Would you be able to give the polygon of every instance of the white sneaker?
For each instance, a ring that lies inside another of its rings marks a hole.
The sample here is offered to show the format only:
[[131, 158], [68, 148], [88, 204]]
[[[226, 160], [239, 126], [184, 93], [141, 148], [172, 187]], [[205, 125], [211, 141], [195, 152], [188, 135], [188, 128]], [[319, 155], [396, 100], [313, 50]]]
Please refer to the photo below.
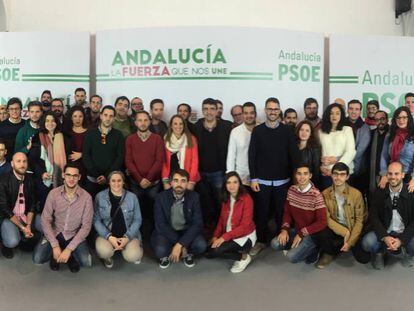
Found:
[[249, 252], [250, 257], [251, 256], [255, 256], [261, 252], [262, 250], [266, 248], [266, 245], [263, 243], [257, 242], [259, 243], [256, 243], [254, 247], [253, 246]]
[[247, 256], [244, 260], [236, 261], [232, 267], [230, 271], [233, 273], [239, 273], [243, 271], [244, 271], [251, 261], [251, 257], [248, 253]]
[[111, 258], [107, 258], [109, 259], [104, 259], [103, 262], [105, 267], [109, 269], [111, 269], [112, 268], [114, 263], [113, 264], [113, 259]]
[[135, 265], [139, 265], [141, 262], [141, 260], [138, 260], [134, 262]]

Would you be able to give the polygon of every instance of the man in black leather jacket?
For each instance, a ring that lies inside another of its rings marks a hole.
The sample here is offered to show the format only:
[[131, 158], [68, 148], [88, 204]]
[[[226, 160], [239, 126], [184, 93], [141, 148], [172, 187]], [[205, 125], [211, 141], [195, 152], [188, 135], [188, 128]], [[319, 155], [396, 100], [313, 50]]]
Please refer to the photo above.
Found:
[[1, 252], [7, 258], [13, 258], [13, 248], [17, 247], [22, 241], [25, 242], [33, 241], [34, 235], [34, 224], [35, 214], [38, 203], [34, 182], [31, 175], [27, 173], [28, 162], [26, 154], [18, 152], [13, 156], [11, 164], [14, 171], [2, 176], [0, 182], [0, 210], [1, 236], [3, 244]]

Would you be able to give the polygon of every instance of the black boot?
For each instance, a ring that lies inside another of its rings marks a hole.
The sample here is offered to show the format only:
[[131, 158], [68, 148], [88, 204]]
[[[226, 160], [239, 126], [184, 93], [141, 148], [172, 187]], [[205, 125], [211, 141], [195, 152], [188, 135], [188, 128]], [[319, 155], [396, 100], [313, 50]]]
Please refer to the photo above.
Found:
[[53, 255], [52, 258], [50, 260], [50, 267], [52, 271], [58, 271], [60, 267], [58, 262], [53, 258]]
[[72, 273], [76, 273], [79, 272], [80, 268], [80, 266], [77, 260], [72, 256], [71, 255], [67, 263], [67, 264], [69, 268]]
[[377, 270], [381, 270], [384, 269], [385, 265], [384, 258], [384, 254], [383, 252], [379, 252], [377, 253], [372, 253], [371, 256], [372, 260], [372, 264], [373, 268]]
[[2, 255], [6, 258], [9, 259], [13, 258], [14, 257], [14, 253], [12, 248], [10, 248], [3, 246], [1, 250]]

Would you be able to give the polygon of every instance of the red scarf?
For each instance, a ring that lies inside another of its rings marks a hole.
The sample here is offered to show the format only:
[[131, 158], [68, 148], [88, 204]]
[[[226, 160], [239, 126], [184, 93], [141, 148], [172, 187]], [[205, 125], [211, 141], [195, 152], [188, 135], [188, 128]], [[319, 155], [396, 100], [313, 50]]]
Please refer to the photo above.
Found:
[[371, 126], [375, 126], [376, 125], [376, 121], [374, 120], [372, 120], [367, 117], [365, 119], [365, 123]]
[[405, 141], [408, 135], [408, 130], [399, 128], [396, 130], [396, 134], [392, 143], [390, 155], [391, 159], [391, 162], [398, 161], [400, 157], [400, 153], [403, 147], [404, 147]]

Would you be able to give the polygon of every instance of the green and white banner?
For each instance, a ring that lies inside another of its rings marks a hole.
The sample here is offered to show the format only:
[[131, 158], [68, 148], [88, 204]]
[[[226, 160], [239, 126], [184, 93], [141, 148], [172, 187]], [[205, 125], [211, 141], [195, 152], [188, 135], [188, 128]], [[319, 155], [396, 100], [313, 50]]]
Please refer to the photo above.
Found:
[[18, 32], [12, 33], [2, 32], [0, 36], [0, 103], [5, 104], [10, 97], [20, 97], [25, 106], [30, 101], [39, 98], [43, 90], [47, 89], [51, 91], [53, 97], [64, 98], [66, 102], [73, 101], [74, 90], [78, 87], [89, 88], [90, 50], [90, 38], [88, 32], [59, 32]]
[[397, 107], [404, 105], [404, 95], [408, 92], [414, 92], [414, 38], [403, 37], [367, 36], [333, 35], [329, 38], [330, 44], [329, 54], [330, 62], [329, 91], [330, 103], [336, 98], [341, 98], [345, 100], [358, 99], [364, 104], [364, 116], [365, 114], [365, 103], [372, 99], [378, 100], [382, 109], [390, 113], [390, 118]]
[[282, 110], [290, 107], [295, 108], [303, 117], [303, 102], [308, 97], [314, 97], [321, 103], [323, 96], [323, 80], [324, 38], [322, 34], [288, 31], [263, 28], [213, 27], [178, 27], [176, 28], [151, 28], [105, 31], [98, 32], [96, 38], [97, 93], [103, 96], [105, 104], [113, 104], [117, 96], [125, 95], [131, 98], [135, 96], [141, 97], [148, 111], [150, 99], [161, 98], [166, 104], [166, 110], [168, 117], [173, 114], [177, 105], [184, 102], [194, 107], [197, 117], [201, 117], [201, 103], [204, 98], [210, 97], [220, 99], [224, 104], [224, 116], [230, 119], [230, 106], [250, 101], [254, 102], [261, 114], [267, 97], [276, 97], [280, 100]]

